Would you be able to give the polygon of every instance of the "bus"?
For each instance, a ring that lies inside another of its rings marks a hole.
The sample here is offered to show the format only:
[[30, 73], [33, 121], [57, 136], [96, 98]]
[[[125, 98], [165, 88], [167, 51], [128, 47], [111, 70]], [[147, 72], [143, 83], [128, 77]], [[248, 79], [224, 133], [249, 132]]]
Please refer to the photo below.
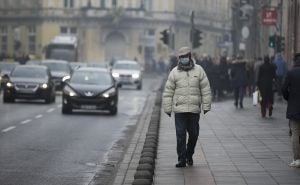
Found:
[[60, 35], [62, 36], [55, 36], [53, 40], [47, 45], [45, 55], [45, 59], [63, 60], [71, 62], [75, 62], [78, 61], [78, 41], [76, 36], [64, 35]]

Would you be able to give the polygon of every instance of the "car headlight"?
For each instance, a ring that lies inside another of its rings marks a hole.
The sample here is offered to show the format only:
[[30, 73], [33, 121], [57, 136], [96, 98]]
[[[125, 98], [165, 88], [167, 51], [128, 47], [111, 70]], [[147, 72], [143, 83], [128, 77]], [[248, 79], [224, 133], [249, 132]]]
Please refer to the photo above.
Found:
[[47, 83], [43, 83], [43, 85], [42, 83], [40, 87], [44, 89], [47, 89], [48, 88], [48, 84]]
[[112, 73], [112, 76], [116, 78], [117, 78], [121, 75], [118, 73], [114, 73], [116, 72]]
[[140, 77], [140, 74], [138, 73], [134, 73], [136, 74], [132, 74], [132, 78], [135, 78], [136, 79]]
[[64, 93], [72, 97], [77, 96], [77, 93], [68, 86], [65, 86], [64, 91]]
[[6, 85], [6, 87], [11, 88], [9, 87], [13, 87], [13, 83], [9, 82], [7, 82]]
[[106, 91], [101, 95], [106, 98], [107, 98], [114, 94], [116, 92], [115, 89], [116, 88], [112, 88]]

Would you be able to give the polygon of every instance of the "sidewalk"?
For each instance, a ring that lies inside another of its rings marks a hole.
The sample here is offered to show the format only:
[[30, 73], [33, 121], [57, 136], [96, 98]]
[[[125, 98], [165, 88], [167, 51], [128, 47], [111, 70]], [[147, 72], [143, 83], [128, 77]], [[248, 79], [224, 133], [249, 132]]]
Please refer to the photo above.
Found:
[[245, 107], [243, 110], [237, 109], [233, 106], [233, 101], [215, 102], [212, 106], [212, 111], [205, 115], [201, 114], [200, 123], [200, 133], [198, 142], [194, 156], [194, 166], [182, 169], [178, 169], [174, 166], [177, 162], [174, 114], [170, 118], [162, 112], [161, 117], [158, 150], [154, 180], [154, 185], [279, 185], [300, 185], [300, 169], [295, 169], [288, 166], [292, 159], [292, 150], [291, 141], [288, 131], [288, 121], [285, 117], [286, 107], [286, 103], [275, 103], [273, 117], [269, 118], [260, 118], [260, 107], [252, 106], [252, 101], [249, 97], [244, 101]]

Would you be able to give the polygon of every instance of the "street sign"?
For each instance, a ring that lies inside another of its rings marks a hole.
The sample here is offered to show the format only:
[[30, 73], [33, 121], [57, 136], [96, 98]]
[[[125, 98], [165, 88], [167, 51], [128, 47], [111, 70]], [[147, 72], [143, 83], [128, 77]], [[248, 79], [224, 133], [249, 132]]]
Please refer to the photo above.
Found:
[[263, 10], [262, 13], [262, 24], [268, 26], [276, 25], [277, 21], [277, 11], [275, 10]]

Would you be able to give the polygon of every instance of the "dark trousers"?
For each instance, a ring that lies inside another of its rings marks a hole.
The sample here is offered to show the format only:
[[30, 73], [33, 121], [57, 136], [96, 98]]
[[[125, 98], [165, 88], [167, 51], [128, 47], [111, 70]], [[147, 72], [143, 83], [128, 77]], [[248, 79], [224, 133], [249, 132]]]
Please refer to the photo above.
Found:
[[262, 117], [266, 117], [267, 109], [269, 110], [269, 116], [270, 116], [272, 115], [273, 105], [271, 101], [262, 101], [260, 102], [261, 106], [261, 113]]
[[[194, 153], [195, 148], [199, 134], [199, 124], [200, 114], [190, 113], [176, 113], [175, 116], [176, 135], [177, 139], [177, 147], [178, 161], [186, 161], [186, 159], [191, 159]], [[188, 142], [186, 145], [186, 133], [188, 133]]]
[[243, 106], [243, 102], [245, 90], [245, 87], [241, 86], [243, 87], [235, 87], [234, 90], [235, 106], [236, 106], [240, 105], [241, 109]]

